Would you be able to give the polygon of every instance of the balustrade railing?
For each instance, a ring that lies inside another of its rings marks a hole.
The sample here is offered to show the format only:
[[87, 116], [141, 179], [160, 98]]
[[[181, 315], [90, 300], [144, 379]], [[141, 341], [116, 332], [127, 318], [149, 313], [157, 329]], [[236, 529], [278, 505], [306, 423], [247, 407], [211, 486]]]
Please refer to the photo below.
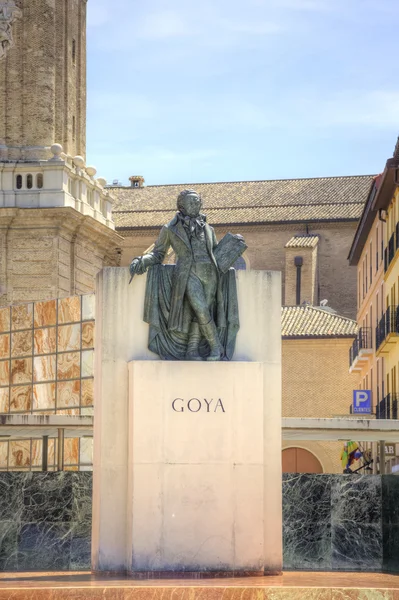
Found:
[[372, 349], [372, 329], [368, 327], [363, 327], [359, 329], [358, 334], [355, 339], [349, 352], [349, 360], [350, 366], [352, 365], [362, 349]]
[[396, 304], [388, 307], [386, 311], [383, 315], [376, 328], [376, 349], [378, 349], [384, 341], [389, 334], [394, 333], [399, 333], [399, 308]]
[[398, 393], [389, 393], [377, 404], [376, 409], [376, 419], [398, 419]]

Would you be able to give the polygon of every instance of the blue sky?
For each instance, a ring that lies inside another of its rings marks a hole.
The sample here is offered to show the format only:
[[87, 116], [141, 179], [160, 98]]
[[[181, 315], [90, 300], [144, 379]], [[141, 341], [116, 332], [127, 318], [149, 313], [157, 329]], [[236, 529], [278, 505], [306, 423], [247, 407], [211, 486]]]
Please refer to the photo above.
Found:
[[399, 82], [397, 60], [397, 25], [399, 13], [396, 0], [163, 0], [88, 0], [88, 159], [108, 181], [118, 179], [127, 185], [129, 175], [144, 175], [147, 185], [156, 184], [290, 178], [375, 173], [381, 171], [393, 150], [399, 130]]

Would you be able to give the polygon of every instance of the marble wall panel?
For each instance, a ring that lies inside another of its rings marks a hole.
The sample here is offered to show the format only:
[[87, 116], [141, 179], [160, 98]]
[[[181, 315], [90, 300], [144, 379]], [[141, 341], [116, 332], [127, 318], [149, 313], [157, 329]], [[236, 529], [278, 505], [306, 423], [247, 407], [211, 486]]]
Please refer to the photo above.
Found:
[[0, 359], [5, 359], [9, 357], [10, 355], [10, 335], [8, 334], [2, 334], [4, 335], [0, 335]]
[[69, 523], [60, 523], [48, 522], [48, 520], [35, 523], [22, 523], [19, 533], [18, 548], [18, 571], [25, 571], [32, 570], [37, 571], [61, 571], [68, 570], [70, 565], [71, 535]]
[[11, 330], [14, 331], [33, 328], [33, 304], [32, 303], [28, 304], [25, 304], [13, 306], [11, 310]]
[[41, 467], [42, 465], [42, 449], [43, 445], [41, 439], [34, 439], [32, 440], [31, 461], [32, 467]]
[[34, 308], [34, 328], [47, 327], [51, 326], [56, 325], [57, 319], [57, 300], [51, 300], [50, 301], [40, 302], [36, 302]]
[[32, 383], [32, 358], [26, 358], [24, 359], [15, 359], [11, 361], [11, 384], [23, 384]]
[[56, 378], [56, 355], [41, 356], [34, 357], [34, 381], [39, 382], [54, 381]]
[[18, 570], [18, 538], [19, 530], [18, 523], [12, 518], [8, 520], [0, 520], [0, 571], [13, 571]]
[[8, 332], [10, 331], [11, 321], [11, 314], [10, 307], [5, 307], [7, 308], [1, 308], [0, 311], [0, 332]]
[[51, 409], [55, 410], [56, 406], [56, 383], [48, 383], [46, 384], [35, 384], [33, 387], [33, 410], [47, 410]]
[[82, 297], [78, 296], [71, 297], [58, 300], [58, 323], [61, 324], [79, 322], [81, 319], [81, 298]]
[[10, 362], [8, 361], [0, 361], [0, 386], [5, 386], [9, 385], [10, 379]]
[[79, 439], [67, 438], [64, 444], [64, 456], [65, 464], [70, 465], [79, 465]]
[[31, 453], [31, 444], [30, 440], [21, 440], [19, 441], [10, 441], [9, 444], [10, 445], [9, 452], [9, 465], [12, 467], [16, 467], [25, 468], [30, 467], [31, 459], [30, 457]]
[[369, 476], [335, 475], [333, 479], [331, 516], [332, 526], [332, 566], [333, 570], [353, 571], [357, 570], [372, 571], [379, 571], [382, 567], [382, 499], [381, 478]]
[[285, 569], [292, 570], [298, 569], [327, 570], [331, 567], [332, 550], [331, 543], [331, 495], [332, 477], [327, 475], [323, 476], [313, 475], [292, 475], [284, 474], [283, 481], [283, 531], [284, 565]]
[[90, 565], [92, 473], [14, 473], [0, 473], [0, 571], [33, 571], [88, 570]]
[[92, 512], [92, 473], [80, 473], [72, 475], [73, 504], [72, 513], [72, 526], [71, 530], [72, 534], [71, 553], [71, 570], [83, 570], [91, 567], [91, 534]]
[[94, 338], [95, 333], [94, 322], [90, 322], [86, 323], [83, 323], [82, 328], [82, 349], [89, 349], [94, 348], [95, 336]]
[[77, 380], [73, 381], [62, 382], [57, 384], [57, 409], [63, 408], [74, 407], [78, 407], [80, 404], [80, 394], [81, 380]]
[[83, 295], [82, 298], [82, 320], [86, 321], [87, 320], [94, 320], [95, 318], [95, 297], [94, 293], [89, 295]]
[[82, 352], [82, 377], [93, 377], [94, 373], [94, 350], [88, 350]]
[[74, 325], [69, 325], [59, 326], [58, 331], [58, 352], [73, 351], [80, 350], [81, 342], [81, 326], [79, 323]]
[[33, 335], [31, 330], [26, 330], [28, 331], [24, 331], [13, 333], [11, 337], [11, 354], [12, 358], [19, 357], [29, 356], [33, 354], [33, 348], [32, 339]]
[[32, 385], [24, 385], [22, 386], [11, 386], [10, 408], [10, 412], [30, 412], [32, 408]]
[[34, 351], [35, 355], [51, 354], [56, 352], [57, 347], [56, 336], [56, 328], [45, 328], [41, 329], [34, 330]]
[[9, 411], [9, 388], [0, 388], [0, 413], [8, 413]]
[[[4, 442], [0, 442], [0, 468], [6, 468], [8, 464], [8, 442], [6, 441], [2, 441]], [[0, 488], [0, 493], [1, 491], [1, 486]]]
[[383, 569], [397, 573], [399, 572], [399, 478], [395, 475], [386, 475], [382, 477], [382, 517], [383, 539]]
[[81, 382], [82, 390], [81, 403], [82, 407], [88, 407], [93, 406], [94, 402], [94, 379], [83, 379]]
[[58, 473], [56, 477], [49, 476], [48, 473], [39, 473], [26, 479], [23, 491], [23, 507], [21, 516], [21, 520], [25, 522], [45, 522], [50, 523], [55, 522], [59, 522], [63, 523], [71, 521], [73, 501], [72, 494], [72, 481], [71, 477], [64, 473]]
[[80, 352], [76, 352], [72, 353], [67, 353], [58, 355], [58, 363], [57, 372], [59, 380], [72, 379], [76, 379], [80, 378]]
[[93, 465], [93, 438], [81, 438], [80, 443], [80, 465]]

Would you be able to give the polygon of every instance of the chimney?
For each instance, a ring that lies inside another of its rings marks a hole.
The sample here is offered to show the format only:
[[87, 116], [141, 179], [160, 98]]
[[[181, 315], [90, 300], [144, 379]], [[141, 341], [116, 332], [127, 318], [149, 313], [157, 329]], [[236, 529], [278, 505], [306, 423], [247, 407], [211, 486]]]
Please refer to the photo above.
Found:
[[144, 187], [145, 180], [144, 177], [140, 176], [132, 176], [128, 179], [131, 183], [131, 187], [136, 188], [140, 188]]

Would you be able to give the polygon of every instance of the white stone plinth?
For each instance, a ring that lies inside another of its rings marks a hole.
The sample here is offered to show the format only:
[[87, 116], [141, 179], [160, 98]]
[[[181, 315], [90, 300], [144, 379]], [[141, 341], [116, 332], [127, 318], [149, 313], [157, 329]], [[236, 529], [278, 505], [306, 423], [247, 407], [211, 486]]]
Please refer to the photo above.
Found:
[[264, 562], [264, 508], [263, 495], [264, 435], [277, 424], [271, 422], [263, 423], [263, 405], [264, 365], [260, 363], [207, 363], [135, 361], [129, 364], [130, 391], [129, 398], [129, 476], [130, 480], [128, 506], [130, 517], [128, 545], [132, 552], [130, 562], [132, 571], [170, 571], [174, 572], [217, 571], [263, 572]]
[[[144, 385], [141, 394], [147, 397], [149, 386], [155, 385], [160, 373], [173, 372], [175, 363], [162, 362], [147, 349], [148, 327], [142, 320], [144, 303], [145, 276], [135, 278], [130, 287], [128, 268], [106, 268], [99, 274], [97, 282], [95, 398], [92, 563], [96, 571], [121, 571], [131, 569], [134, 534], [132, 516], [134, 496], [134, 478], [141, 467], [132, 463], [135, 459], [131, 454], [134, 443], [129, 432], [129, 383], [128, 364], [132, 361], [151, 361], [143, 369], [153, 369], [156, 375]], [[279, 273], [263, 271], [238, 272], [237, 284], [241, 327], [238, 335], [234, 361], [226, 364], [196, 363], [177, 363], [183, 369], [204, 369], [204, 373], [211, 373], [218, 368], [233, 371], [261, 367], [247, 363], [262, 363], [263, 379], [263, 406], [257, 407], [262, 410], [264, 431], [263, 442], [264, 471], [263, 478], [263, 559], [266, 572], [279, 572], [282, 566], [281, 385], [281, 281]], [[201, 378], [193, 394], [204, 398], [213, 391], [207, 386], [208, 375]], [[140, 525], [147, 528], [148, 538], [156, 534], [151, 521]], [[130, 388], [133, 398], [137, 397], [137, 382], [131, 381]], [[162, 547], [169, 558], [176, 551]], [[192, 479], [187, 481], [188, 489], [196, 483]], [[147, 558], [156, 562], [159, 553]], [[247, 489], [243, 485], [239, 492], [245, 495]], [[257, 549], [253, 549], [253, 556], [261, 556]], [[164, 501], [170, 506], [170, 498], [162, 497]], [[168, 436], [171, 432], [163, 430], [162, 436]], [[141, 367], [131, 366], [133, 373]], [[235, 508], [228, 505], [224, 510], [229, 511]], [[246, 385], [251, 386], [251, 380], [245, 380]], [[223, 387], [223, 393], [227, 393], [229, 388]], [[187, 439], [187, 453], [191, 442]], [[256, 500], [248, 497], [248, 504]], [[180, 397], [177, 391], [172, 396]], [[144, 433], [151, 435], [150, 429]]]

